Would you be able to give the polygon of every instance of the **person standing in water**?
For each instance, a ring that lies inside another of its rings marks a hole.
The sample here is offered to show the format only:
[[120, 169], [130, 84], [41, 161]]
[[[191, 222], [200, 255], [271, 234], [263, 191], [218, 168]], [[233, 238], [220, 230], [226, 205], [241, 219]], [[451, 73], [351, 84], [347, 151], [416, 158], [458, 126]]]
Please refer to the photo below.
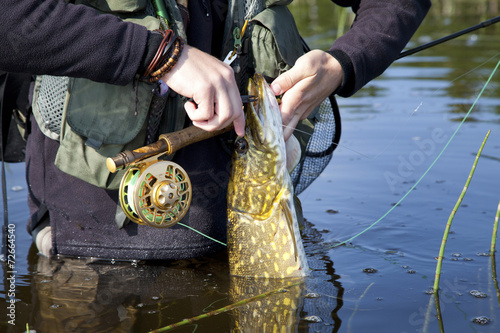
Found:
[[[351, 28], [326, 51], [314, 50], [304, 53], [302, 44], [286, 6], [290, 1], [277, 0], [244, 2], [231, 0], [147, 1], [87, 0], [65, 1], [5, 0], [0, 5], [0, 32], [4, 39], [0, 46], [0, 71], [34, 74], [37, 78], [33, 93], [33, 112], [27, 121], [30, 129], [26, 149], [26, 171], [29, 193], [30, 218], [27, 226], [41, 254], [124, 259], [161, 260], [188, 258], [209, 255], [224, 249], [221, 245], [180, 225], [165, 229], [157, 229], [126, 222], [120, 209], [117, 183], [101, 163], [112, 152], [137, 148], [156, 140], [161, 132], [180, 130], [191, 123], [207, 131], [219, 130], [233, 123], [236, 135], [244, 135], [244, 119], [239, 82], [235, 75], [264, 68], [259, 59], [272, 59], [274, 64], [271, 87], [276, 95], [282, 95], [281, 108], [285, 140], [291, 135], [296, 125], [310, 114], [324, 99], [333, 94], [349, 97], [379, 75], [396, 59], [424, 18], [430, 6], [430, 0], [332, 0], [337, 5], [350, 6], [357, 15]], [[226, 194], [230, 159], [223, 135], [191, 145], [174, 154], [173, 161], [183, 166], [191, 178], [193, 189], [193, 202], [182, 223], [223, 242], [226, 236]], [[257, 18], [250, 23], [239, 45], [233, 32], [242, 30], [245, 18]], [[238, 60], [230, 65], [222, 61], [234, 50], [238, 49]], [[169, 21], [157, 18], [158, 3], [165, 7]], [[275, 28], [291, 27], [277, 31], [265, 19], [269, 18], [286, 22]], [[168, 87], [167, 92], [158, 88], [160, 83]], [[277, 55], [284, 55], [284, 59], [274, 60]]]

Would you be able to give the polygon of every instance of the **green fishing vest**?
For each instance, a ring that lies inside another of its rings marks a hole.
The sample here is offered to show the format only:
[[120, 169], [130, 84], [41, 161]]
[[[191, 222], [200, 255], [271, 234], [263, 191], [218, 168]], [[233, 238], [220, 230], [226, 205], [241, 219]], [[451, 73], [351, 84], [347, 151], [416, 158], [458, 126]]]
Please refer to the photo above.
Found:
[[[37, 78], [34, 93], [33, 109], [35, 117], [42, 131], [51, 138], [59, 140], [60, 144], [55, 163], [60, 170], [94, 185], [108, 189], [118, 189], [124, 171], [111, 174], [106, 166], [105, 158], [113, 156], [124, 150], [132, 150], [144, 145], [148, 114], [154, 85], [135, 80], [126, 86], [119, 86], [78, 78], [69, 78], [64, 98], [64, 105], [59, 134], [46, 130], [46, 120], [41, 115], [37, 100], [42, 89], [44, 76]], [[251, 18], [245, 36], [248, 40], [248, 66], [255, 71], [272, 78], [291, 68], [299, 57], [306, 52], [292, 15], [286, 7], [292, 0], [257, 0], [258, 13]], [[149, 30], [160, 29], [160, 20], [153, 16], [145, 14], [149, 0], [78, 0], [72, 2], [91, 6], [104, 13], [111, 13], [125, 20], [146, 26]], [[242, 28], [245, 20], [245, 2], [241, 0], [229, 0], [229, 9], [226, 21], [221, 59], [234, 47], [234, 32], [236, 27]], [[184, 124], [185, 112], [178, 96], [168, 102], [169, 125], [165, 132], [180, 130]], [[171, 26], [181, 37], [186, 38], [181, 16], [175, 0], [164, 0]], [[313, 125], [306, 119], [300, 127], [312, 133]], [[305, 135], [300, 141], [304, 148], [309, 136]]]
[[[293, 0], [265, 0], [266, 8], [252, 18], [250, 22], [248, 35], [250, 39], [250, 62], [249, 66], [256, 72], [273, 79], [293, 67], [297, 59], [308, 51], [308, 47], [303, 40], [296, 26], [294, 18], [287, 6]], [[314, 130], [315, 123], [319, 121], [318, 107], [305, 119], [298, 122], [294, 135], [298, 140], [301, 146], [302, 155], [301, 162], [305, 156], [306, 148]]]

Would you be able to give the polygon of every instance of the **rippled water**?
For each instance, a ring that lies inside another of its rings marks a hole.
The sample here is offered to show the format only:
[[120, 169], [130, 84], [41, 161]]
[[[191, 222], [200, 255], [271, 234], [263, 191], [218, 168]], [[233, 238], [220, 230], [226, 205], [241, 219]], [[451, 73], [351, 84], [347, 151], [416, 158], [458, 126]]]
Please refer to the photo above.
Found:
[[[290, 331], [332, 332], [438, 332], [499, 332], [500, 300], [491, 257], [483, 255], [489, 251], [494, 219], [500, 197], [500, 73], [495, 74], [465, 122], [460, 124], [500, 59], [500, 23], [400, 60], [352, 98], [338, 100], [341, 109], [343, 130], [341, 142], [331, 163], [317, 181], [300, 196], [307, 223], [305, 243], [313, 273], [302, 287], [291, 287], [287, 294], [295, 303], [297, 321], [291, 324]], [[89, 265], [83, 260], [55, 260], [50, 262], [36, 256], [24, 226], [27, 218], [26, 189], [22, 164], [10, 164], [7, 169], [10, 222], [16, 225], [16, 297], [16, 332], [24, 332], [26, 323], [38, 332], [91, 331], [122, 331], [145, 332], [231, 304], [232, 291], [224, 257], [159, 265], [99, 262]], [[459, 1], [455, 11], [450, 11], [447, 0], [436, 5], [408, 47], [416, 46], [478, 23], [497, 14], [480, 10], [485, 1]], [[328, 2], [300, 1], [293, 6], [300, 29], [312, 47], [327, 48], [336, 32], [328, 21], [333, 18], [350, 20], [350, 15], [332, 9]], [[436, 260], [447, 220], [464, 186], [478, 150], [488, 130], [492, 130], [464, 199], [455, 216], [446, 248], [441, 277], [440, 305], [442, 321], [438, 321], [433, 297], [424, 293], [433, 286]], [[230, 311], [175, 330], [181, 332], [226, 332], [245, 319], [241, 312]], [[333, 247], [337, 242], [347, 240], [368, 228], [380, 219], [373, 227], [344, 246]], [[486, 326], [472, 322], [477, 315], [492, 319]], [[0, 321], [5, 328], [7, 306], [0, 306]], [[2, 299], [9, 285], [4, 272]], [[474, 3], [475, 10], [462, 10]], [[447, 146], [459, 126], [458, 132]]]

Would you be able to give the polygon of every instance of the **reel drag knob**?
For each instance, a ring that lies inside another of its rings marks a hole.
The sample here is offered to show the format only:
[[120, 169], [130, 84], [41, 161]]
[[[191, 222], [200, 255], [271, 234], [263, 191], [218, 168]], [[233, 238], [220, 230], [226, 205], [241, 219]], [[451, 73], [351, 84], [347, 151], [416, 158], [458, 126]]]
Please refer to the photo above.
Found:
[[155, 205], [163, 209], [171, 209], [180, 198], [181, 198], [179, 185], [172, 183], [165, 183], [165, 182], [155, 186], [153, 192], [154, 190], [155, 195], [153, 196]]
[[170, 161], [160, 161], [152, 163], [144, 164], [130, 169], [123, 178], [120, 187], [120, 200], [123, 210], [130, 219], [135, 222], [161, 228], [173, 226], [183, 218], [187, 212], [191, 202], [192, 194], [191, 182], [185, 170], [175, 163]]

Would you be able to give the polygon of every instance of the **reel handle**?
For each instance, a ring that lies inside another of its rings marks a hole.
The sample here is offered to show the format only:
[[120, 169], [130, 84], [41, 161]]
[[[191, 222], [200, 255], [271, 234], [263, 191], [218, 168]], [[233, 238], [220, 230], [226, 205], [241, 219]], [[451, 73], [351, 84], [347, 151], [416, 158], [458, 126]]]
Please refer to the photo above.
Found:
[[166, 153], [167, 155], [171, 155], [178, 150], [189, 145], [218, 135], [227, 132], [233, 128], [232, 124], [222, 129], [214, 131], [206, 131], [193, 125], [175, 132], [165, 134], [161, 134], [158, 141], [149, 145], [131, 151], [127, 150], [120, 153], [114, 157], [107, 158], [106, 163], [109, 171], [113, 173], [137, 162], [155, 155]]

